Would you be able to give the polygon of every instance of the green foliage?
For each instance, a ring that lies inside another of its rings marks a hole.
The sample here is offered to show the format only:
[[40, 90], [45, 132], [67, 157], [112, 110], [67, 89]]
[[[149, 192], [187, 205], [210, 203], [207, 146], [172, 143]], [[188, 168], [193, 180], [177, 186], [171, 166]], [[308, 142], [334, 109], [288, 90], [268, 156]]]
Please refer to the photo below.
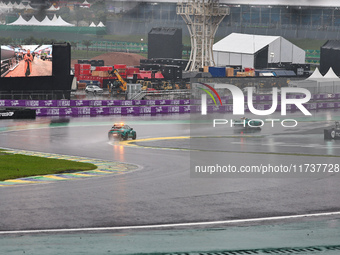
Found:
[[90, 10], [95, 11], [107, 10], [106, 9], [105, 1], [101, 0], [102, 1], [98, 1], [92, 4], [90, 8]]
[[10, 37], [0, 37], [0, 45], [8, 45], [12, 43], [12, 38]]
[[85, 46], [86, 46], [87, 52], [87, 59], [88, 57], [88, 49], [90, 45], [91, 47], [92, 43], [90, 40], [83, 40], [82, 44]]
[[84, 40], [83, 39], [82, 44], [88, 48], [88, 47], [92, 45], [92, 41], [90, 40]]
[[[31, 37], [26, 38], [21, 41], [21, 44], [28, 45], [36, 45], [51, 44], [59, 42], [55, 39], [41, 38], [41, 39], [33, 37], [34, 36], [29, 36]], [[1, 37], [0, 39], [1, 41]]]
[[70, 11], [68, 7], [62, 7], [55, 13], [59, 16], [69, 15], [70, 13]]
[[71, 46], [71, 48], [76, 48], [78, 43], [73, 41], [69, 41], [69, 42]]
[[100, 22], [103, 22], [105, 24], [107, 20], [106, 19], [107, 16], [105, 11], [98, 11], [95, 16], [94, 19], [94, 23], [95, 21], [96, 25]]
[[31, 36], [27, 38], [25, 38], [22, 42], [22, 44], [30, 45], [39, 44], [39, 39], [34, 38], [36, 37]]

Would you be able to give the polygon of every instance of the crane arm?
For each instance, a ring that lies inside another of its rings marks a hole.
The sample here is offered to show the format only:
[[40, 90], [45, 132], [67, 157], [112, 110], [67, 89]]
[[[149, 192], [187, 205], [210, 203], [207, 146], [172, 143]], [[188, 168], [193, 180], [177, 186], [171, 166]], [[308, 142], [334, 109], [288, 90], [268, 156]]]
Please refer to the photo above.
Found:
[[121, 84], [120, 89], [121, 87], [122, 91], [126, 91], [127, 89], [127, 82], [124, 80], [116, 69], [113, 69], [113, 72], [116, 76], [120, 82]]

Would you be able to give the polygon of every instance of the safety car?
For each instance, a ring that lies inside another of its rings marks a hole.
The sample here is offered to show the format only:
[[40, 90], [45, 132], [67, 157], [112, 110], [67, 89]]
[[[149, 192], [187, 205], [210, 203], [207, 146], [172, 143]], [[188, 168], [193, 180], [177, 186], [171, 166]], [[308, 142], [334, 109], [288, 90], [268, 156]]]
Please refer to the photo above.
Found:
[[115, 123], [112, 127], [108, 133], [108, 137], [111, 141], [112, 139], [119, 140], [126, 140], [129, 138], [133, 138], [131, 139], [135, 140], [137, 136], [137, 134], [135, 130], [129, 126], [123, 123]]

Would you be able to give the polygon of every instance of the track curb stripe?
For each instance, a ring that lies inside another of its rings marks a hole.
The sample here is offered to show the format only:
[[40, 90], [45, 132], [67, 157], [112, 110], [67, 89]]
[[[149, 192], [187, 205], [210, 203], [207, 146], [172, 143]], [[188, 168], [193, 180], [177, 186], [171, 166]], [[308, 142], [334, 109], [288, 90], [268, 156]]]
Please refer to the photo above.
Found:
[[77, 172], [67, 173], [51, 174], [36, 176], [25, 177], [0, 181], [0, 187], [5, 187], [22, 185], [33, 184], [49, 183], [57, 181], [77, 180], [81, 179], [113, 175], [123, 174], [141, 169], [139, 166], [132, 164], [103, 160], [89, 158], [48, 153], [38, 152], [23, 150], [16, 150], [5, 148], [1, 148], [6, 150], [5, 153], [15, 154], [19, 154], [31, 156], [43, 157], [48, 158], [68, 160], [72, 161], [81, 162], [91, 163], [97, 166], [97, 169]]

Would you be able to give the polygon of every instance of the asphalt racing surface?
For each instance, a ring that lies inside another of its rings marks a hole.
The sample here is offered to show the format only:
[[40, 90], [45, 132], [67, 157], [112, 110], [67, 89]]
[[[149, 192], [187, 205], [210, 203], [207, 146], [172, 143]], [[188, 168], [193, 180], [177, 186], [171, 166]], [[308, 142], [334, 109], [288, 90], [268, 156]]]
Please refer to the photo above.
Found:
[[[1, 120], [0, 125], [0, 147], [123, 162], [136, 165], [138, 170], [132, 172], [68, 181], [57, 181], [41, 184], [28, 184], [0, 187], [0, 232], [42, 230], [130, 227], [163, 225], [171, 227], [187, 228], [191, 224], [215, 222], [212, 226], [222, 227], [235, 220], [234, 226], [250, 224], [242, 219], [251, 219], [277, 217], [275, 222], [285, 222], [293, 215], [324, 215], [334, 220], [339, 219], [340, 203], [340, 190], [339, 179], [340, 175], [334, 165], [339, 164], [340, 141], [323, 141], [323, 129], [330, 126], [340, 118], [340, 112], [326, 111], [315, 113], [310, 118], [304, 117], [297, 113], [289, 118], [296, 118], [300, 124], [295, 128], [288, 128], [277, 125], [274, 129], [267, 125], [261, 131], [253, 132], [222, 126], [218, 128], [218, 135], [211, 133], [212, 126], [204, 125], [198, 129], [200, 134], [194, 142], [188, 138], [192, 132], [190, 122], [190, 115], [148, 116], [138, 117], [89, 117], [64, 119], [58, 118], [38, 118], [34, 120]], [[200, 166], [212, 159], [221, 159], [234, 165], [259, 165], [263, 164], [284, 165], [327, 164], [335, 169], [317, 175], [309, 174], [281, 176], [257, 174], [232, 176], [207, 174], [198, 175], [192, 174], [192, 166], [196, 164]], [[107, 133], [113, 123], [123, 121], [137, 130], [137, 140], [133, 142], [108, 142]], [[252, 224], [261, 225], [261, 221]]]

